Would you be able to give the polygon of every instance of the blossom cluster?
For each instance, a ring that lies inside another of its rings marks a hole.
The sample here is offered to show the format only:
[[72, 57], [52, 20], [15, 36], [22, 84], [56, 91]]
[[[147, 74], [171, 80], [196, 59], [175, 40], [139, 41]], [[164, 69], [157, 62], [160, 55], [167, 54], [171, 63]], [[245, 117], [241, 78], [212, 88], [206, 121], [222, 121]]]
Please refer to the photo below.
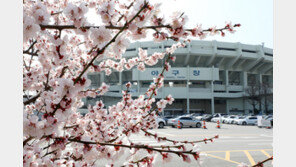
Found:
[[[174, 154], [179, 156], [184, 162], [191, 162], [192, 158], [199, 160], [199, 153], [198, 146], [193, 143], [193, 151], [186, 146], [189, 142], [175, 141], [149, 133], [157, 142], [170, 141], [173, 145], [164, 145], [158, 147], [131, 142], [130, 138], [131, 134], [147, 133], [149, 129], [157, 127], [156, 119], [159, 112], [175, 100], [171, 95], [158, 101], [154, 97], [163, 85], [164, 79], [164, 73], [170, 69], [170, 63], [174, 62], [176, 58], [173, 54], [175, 50], [186, 45], [190, 38], [205, 36], [209, 29], [204, 30], [200, 28], [186, 29], [187, 16], [181, 13], [174, 13], [168, 21], [159, 14], [160, 4], [153, 4], [147, 0], [128, 0], [124, 1], [112, 0], [61, 1], [51, 0], [42, 1], [38, 0], [24, 0], [23, 5], [23, 88], [24, 92], [23, 127], [23, 166], [95, 166], [96, 161], [104, 159], [114, 161], [126, 155], [126, 162], [122, 165], [135, 166], [152, 166], [159, 157], [165, 162], [169, 162]], [[123, 91], [121, 100], [117, 104], [107, 106], [104, 101], [98, 100], [96, 104], [87, 106], [84, 102], [83, 98], [94, 98], [102, 96], [108, 92], [109, 86], [103, 82], [98, 89], [90, 89], [91, 81], [87, 78], [87, 73], [104, 73], [109, 76], [113, 71], [122, 71], [136, 68], [141, 71], [163, 61], [163, 71], [155, 78], [145, 94], [134, 98], [129, 90], [132, 84], [128, 83]], [[186, 41], [175, 44], [161, 52], [149, 55], [147, 51], [138, 47], [138, 56], [131, 58], [124, 57], [123, 55], [132, 40], [145, 39], [148, 35], [151, 31], [153, 38], [157, 42], [170, 39], [177, 41]], [[99, 20], [95, 23], [90, 23], [88, 17], [93, 9]], [[236, 26], [229, 23], [218, 31], [227, 30], [233, 32]], [[82, 107], [87, 108], [88, 113], [83, 114], [78, 111]], [[141, 156], [141, 151], [147, 151], [147, 156]]]

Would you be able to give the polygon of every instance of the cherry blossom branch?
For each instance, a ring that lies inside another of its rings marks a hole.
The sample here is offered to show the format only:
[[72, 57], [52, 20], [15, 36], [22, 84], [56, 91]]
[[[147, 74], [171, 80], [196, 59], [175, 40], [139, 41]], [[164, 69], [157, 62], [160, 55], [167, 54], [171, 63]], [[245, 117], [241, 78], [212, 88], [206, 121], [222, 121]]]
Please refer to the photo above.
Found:
[[35, 52], [23, 51], [23, 54], [27, 54], [33, 56], [38, 56], [38, 53], [37, 55], [38, 51]]
[[[146, 50], [139, 49], [139, 57], [130, 58], [123, 58], [122, 55], [126, 49], [130, 39], [144, 39], [148, 32], [152, 31], [154, 40], [160, 42], [170, 38], [177, 41], [193, 37], [205, 38], [208, 34], [223, 34], [224, 30], [231, 32], [239, 23], [234, 26], [230, 23], [219, 29], [215, 27], [203, 30], [201, 26], [197, 26], [192, 29], [185, 29], [187, 20], [181, 13], [174, 13], [171, 22], [163, 22], [164, 19], [153, 16], [159, 5], [155, 3], [155, 6], [146, 0], [132, 0], [126, 4], [116, 0], [110, 0], [99, 2], [75, 2], [71, 3], [57, 2], [30, 2], [24, 4], [24, 45], [23, 49], [24, 65], [24, 98], [27, 92], [35, 93], [23, 102], [25, 106], [24, 111], [24, 117], [23, 160], [24, 166], [45, 166], [48, 160], [55, 165], [61, 164], [83, 166], [94, 166], [96, 161], [103, 157], [110, 159], [115, 151], [115, 156], [121, 157], [121, 151], [127, 151], [131, 148], [129, 164], [137, 166], [144, 164], [153, 165], [155, 156], [160, 153], [166, 162], [170, 160], [175, 153], [189, 163], [191, 154], [197, 160], [199, 156], [197, 143], [211, 141], [215, 138], [206, 139], [195, 141], [176, 141], [162, 137], [158, 137], [158, 133], [150, 132], [149, 128], [156, 126], [154, 118], [167, 104], [171, 104], [174, 100], [171, 95], [158, 101], [155, 97], [164, 83], [164, 72], [170, 70], [170, 60], [174, 61], [176, 57], [172, 55], [177, 48], [185, 46], [185, 41], [181, 44], [174, 44], [162, 53], [154, 53], [150, 56]], [[165, 65], [148, 89], [145, 94], [134, 100], [129, 91], [130, 82], [127, 91], [123, 91], [121, 101], [107, 108], [101, 100], [94, 105], [89, 107], [89, 113], [82, 117], [76, 109], [83, 105], [83, 98], [101, 95], [107, 92], [109, 86], [103, 83], [98, 91], [86, 87], [92, 82], [85, 77], [88, 72], [105, 72], [107, 76], [114, 71], [129, 70], [136, 66], [139, 70], [144, 71], [146, 66], [154, 66], [159, 61]], [[139, 134], [144, 129], [144, 136], [149, 136], [158, 141], [167, 141], [170, 143], [152, 146], [145, 144], [128, 142], [131, 134]], [[87, 21], [88, 8], [96, 8], [103, 21], [102, 26], [83, 26]], [[137, 160], [138, 150], [148, 152]], [[106, 56], [98, 65], [94, 64], [97, 59]], [[193, 146], [192, 150], [186, 148], [187, 144]], [[38, 48], [43, 49], [41, 58]], [[83, 33], [74, 30], [79, 30], [91, 33]], [[44, 113], [41, 120], [37, 117]], [[49, 79], [49, 72], [46, 76], [47, 71], [52, 73]], [[61, 33], [66, 33], [62, 38]], [[140, 121], [135, 123], [131, 120]]]
[[174, 143], [182, 143], [187, 144], [191, 143], [189, 144], [196, 143], [200, 143], [202, 142], [207, 143], [207, 141], [209, 141], [213, 142], [213, 140], [218, 138], [219, 136], [217, 135], [213, 137], [209, 138], [201, 139], [203, 140], [189, 141], [179, 141], [168, 139], [165, 137], [158, 137], [157, 134], [152, 134], [154, 133], [149, 132], [146, 130], [142, 128], [141, 130], [145, 133], [145, 135], [149, 136], [153, 136], [153, 137], [158, 139], [156, 140], [161, 140], [168, 141]]
[[30, 136], [28, 138], [23, 141], [23, 147], [31, 140], [34, 138]]
[[112, 146], [118, 149], [120, 147], [133, 149], [132, 148], [140, 149], [144, 149], [152, 151], [156, 151], [161, 153], [163, 152], [170, 153], [174, 153], [178, 155], [183, 154], [188, 154], [195, 155], [199, 153], [195, 152], [191, 151], [193, 150], [186, 151], [182, 151], [166, 150], [154, 148], [150, 146], [146, 145], [137, 145], [133, 144], [129, 145], [121, 144], [105, 143], [89, 141], [84, 141], [76, 139], [68, 139], [68, 141], [79, 143], [86, 144], [91, 144], [105, 146]]
[[[160, 76], [163, 76], [163, 74], [165, 70], [165, 66], [164, 66], [161, 73], [158, 78], [156, 85], [153, 90], [149, 98], [147, 99], [151, 99], [152, 97], [155, 93], [156, 88], [157, 88], [160, 81]], [[132, 129], [137, 126], [140, 122], [136, 122], [138, 123], [134, 124], [132, 128], [127, 130], [128, 131], [123, 132], [126, 134]], [[169, 53], [168, 56], [166, 60], [165, 59], [165, 64], [167, 63], [170, 58], [171, 55]], [[152, 114], [152, 112], [149, 113], [142, 118], [145, 118]], [[148, 104], [144, 107], [143, 111], [145, 111], [148, 106]]]
[[[102, 26], [83, 26], [78, 28], [74, 26], [76, 25], [41, 25], [43, 24], [39, 25], [41, 28], [42, 29], [54, 29], [59, 30], [72, 29], [76, 29], [87, 30], [91, 28], [98, 28]], [[105, 26], [106, 29], [119, 30], [123, 29], [124, 30], [128, 29], [128, 27], [126, 26], [117, 26], [112, 25], [108, 26]], [[158, 26], [146, 26], [139, 28], [142, 29], [147, 29], [164, 28], [170, 28], [170, 26], [168, 25], [160, 25]]]
[[63, 76], [65, 73], [66, 69], [68, 69], [68, 66], [64, 66], [62, 69], [61, 73], [59, 77], [59, 78], [63, 77]]
[[76, 79], [75, 78], [74, 84], [76, 84], [82, 76], [93, 63], [98, 56], [103, 53], [105, 49], [117, 39], [117, 38], [131, 22], [138, 17], [139, 14], [146, 8], [148, 3], [147, 4], [146, 0], [143, 6], [134, 16], [131, 20], [125, 23], [125, 24], [115, 36], [101, 49], [99, 47], [96, 52], [97, 52], [97, 54], [88, 64]]
[[[39, 92], [39, 93], [30, 99], [28, 100], [23, 102], [24, 105], [27, 105], [36, 101], [40, 96], [42, 92]], [[47, 75], [47, 80], [45, 84], [43, 85], [45, 85], [44, 90], [46, 91], [50, 89], [49, 85], [48, 87], [49, 77], [50, 72], [49, 70], [47, 74], [46, 77]]]
[[147, 157], [143, 157], [142, 159], [135, 161], [130, 161], [130, 163], [135, 164], [137, 164], [139, 166], [140, 161], [141, 162], [144, 162], [150, 159], [146, 156]]
[[37, 40], [34, 40], [27, 50], [23, 51], [24, 52], [29, 52], [29, 50], [33, 48], [33, 47], [37, 42]]
[[[98, 28], [102, 26], [83, 26], [78, 28], [73, 25], [41, 25], [43, 24], [39, 25], [42, 29], [55, 29], [59, 30], [70, 29], [76, 29], [87, 30], [91, 28]], [[173, 29], [173, 27], [171, 25], [167, 24], [163, 25], [151, 26], [147, 26], [139, 27], [139, 29], [151, 29], [155, 30], [161, 28], [166, 28]], [[128, 29], [128, 26], [120, 26], [108, 25], [110, 26], [105, 26], [106, 29], [119, 30], [124, 29], [122, 30]], [[229, 30], [229, 28], [230, 27], [226, 26], [225, 27], [217, 29], [214, 30], [217, 31]], [[201, 31], [202, 32], [209, 32], [213, 31], [212, 27]], [[239, 27], [242, 25], [238, 24], [234, 24], [233, 28], [234, 27]], [[191, 31], [194, 29], [185, 29], [185, 31]]]
[[273, 160], [273, 156], [269, 157], [271, 158], [268, 158], [261, 162], [259, 162], [256, 164], [251, 167], [263, 167], [263, 164], [268, 161]]
[[[98, 56], [103, 53], [106, 48], [116, 40], [118, 36], [122, 33], [125, 28], [126, 27], [135, 19], [136, 19], [141, 12], [147, 7], [148, 3], [147, 4], [146, 0], [143, 6], [134, 16], [130, 21], [125, 23], [125, 24], [122, 28], [102, 49], [98, 48], [96, 52], [97, 52], [97, 55], [87, 64], [83, 70], [79, 75], [74, 81], [74, 85], [80, 80], [83, 75], [93, 63]], [[59, 109], [60, 107], [60, 103], [66, 98], [66, 94], [56, 106], [54, 110], [51, 114], [54, 115], [58, 108]]]
[[39, 93], [30, 99], [26, 101], [23, 102], [24, 105], [27, 105], [34, 102], [40, 97], [41, 93], [40, 91]]
[[23, 64], [26, 70], [29, 71], [28, 67], [24, 59], [24, 56], [23, 59]]
[[[61, 149], [56, 149], [50, 152], [45, 153], [42, 157], [42, 158], [47, 156], [48, 155], [52, 154], [60, 150]], [[42, 149], [44, 149], [48, 148], [53, 144], [49, 145], [46, 147]], [[72, 142], [69, 142], [65, 144], [65, 146], [71, 143]]]
[[[156, 88], [158, 88], [159, 84], [159, 83], [161, 79], [160, 77], [163, 76], [165, 69], [166, 71], [168, 67], [167, 66], [168, 61], [171, 59], [171, 54], [169, 53], [167, 58], [165, 59], [164, 66], [162, 70], [157, 79], [157, 82], [155, 87], [154, 87], [150, 96], [148, 99], [149, 101], [152, 98], [155, 93]], [[132, 128], [125, 131], [123, 133], [127, 134], [130, 130], [137, 126], [140, 122], [138, 122], [132, 126]], [[145, 118], [152, 114], [152, 112], [155, 110], [153, 110], [146, 115], [141, 118]], [[148, 106], [148, 104], [144, 107], [143, 111], [145, 111]], [[185, 40], [182, 46], [182, 43], [181, 45], [182, 47], [185, 43]]]

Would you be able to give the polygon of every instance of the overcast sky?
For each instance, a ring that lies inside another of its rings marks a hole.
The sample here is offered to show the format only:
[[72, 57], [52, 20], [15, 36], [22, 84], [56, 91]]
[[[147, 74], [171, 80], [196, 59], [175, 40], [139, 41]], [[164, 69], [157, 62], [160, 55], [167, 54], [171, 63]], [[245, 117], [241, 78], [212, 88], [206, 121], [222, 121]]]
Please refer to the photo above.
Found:
[[165, 0], [157, 2], [162, 2], [162, 12], [166, 13], [170, 13], [174, 11], [182, 11], [189, 16], [189, 26], [195, 26], [197, 22], [202, 24], [205, 29], [211, 26], [217, 25], [217, 28], [225, 25], [225, 21], [232, 21], [232, 23], [240, 23], [242, 26], [238, 28], [236, 33], [232, 34], [227, 33], [225, 37], [216, 36], [208, 38], [204, 40], [211, 40], [215, 39], [218, 41], [239, 42], [247, 44], [251, 44], [255, 45], [262, 44], [263, 41], [266, 47], [273, 48], [273, 0]]

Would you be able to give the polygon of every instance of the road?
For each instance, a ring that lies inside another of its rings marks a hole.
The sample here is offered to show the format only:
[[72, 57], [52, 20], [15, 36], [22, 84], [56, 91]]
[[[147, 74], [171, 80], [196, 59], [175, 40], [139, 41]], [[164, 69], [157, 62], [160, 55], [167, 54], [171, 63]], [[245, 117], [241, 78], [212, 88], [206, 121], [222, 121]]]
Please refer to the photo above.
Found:
[[[171, 167], [176, 167], [180, 166], [185, 167], [197, 166], [208, 167], [234, 167], [243, 162], [247, 164], [252, 165], [273, 155], [272, 149], [273, 135], [272, 129], [260, 128], [256, 126], [245, 126], [222, 124], [221, 129], [217, 129], [215, 123], [207, 123], [207, 129], [195, 128], [187, 128], [179, 129], [166, 126], [164, 129], [155, 129], [150, 131], [155, 132], [160, 136], [164, 136], [170, 139], [184, 141], [182, 140], [193, 141], [212, 137], [219, 134], [219, 139], [215, 139], [213, 143], [210, 142], [206, 144], [202, 143], [200, 144], [201, 148], [201, 160], [200, 165], [195, 161], [188, 163], [183, 162], [181, 158], [176, 155], [170, 163], [162, 163], [161, 156], [157, 157], [160, 161], [156, 162], [156, 166]], [[159, 145], [159, 143], [151, 138], [140, 135], [134, 136], [130, 139], [136, 143], [141, 143], [153, 145]], [[266, 167], [271, 167], [272, 165], [271, 160], [263, 165]], [[169, 144], [164, 142], [160, 144]], [[117, 163], [120, 164], [120, 159]]]

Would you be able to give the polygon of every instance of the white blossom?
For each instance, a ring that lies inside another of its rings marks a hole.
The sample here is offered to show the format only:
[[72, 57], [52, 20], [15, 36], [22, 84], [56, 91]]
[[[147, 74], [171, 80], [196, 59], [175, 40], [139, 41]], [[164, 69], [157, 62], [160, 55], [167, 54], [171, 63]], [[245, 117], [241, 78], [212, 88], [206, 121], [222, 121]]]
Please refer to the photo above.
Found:
[[112, 38], [111, 33], [111, 31], [102, 26], [103, 27], [95, 28], [91, 28], [90, 31], [90, 37], [93, 41], [96, 46], [97, 44], [99, 48], [101, 48]]

